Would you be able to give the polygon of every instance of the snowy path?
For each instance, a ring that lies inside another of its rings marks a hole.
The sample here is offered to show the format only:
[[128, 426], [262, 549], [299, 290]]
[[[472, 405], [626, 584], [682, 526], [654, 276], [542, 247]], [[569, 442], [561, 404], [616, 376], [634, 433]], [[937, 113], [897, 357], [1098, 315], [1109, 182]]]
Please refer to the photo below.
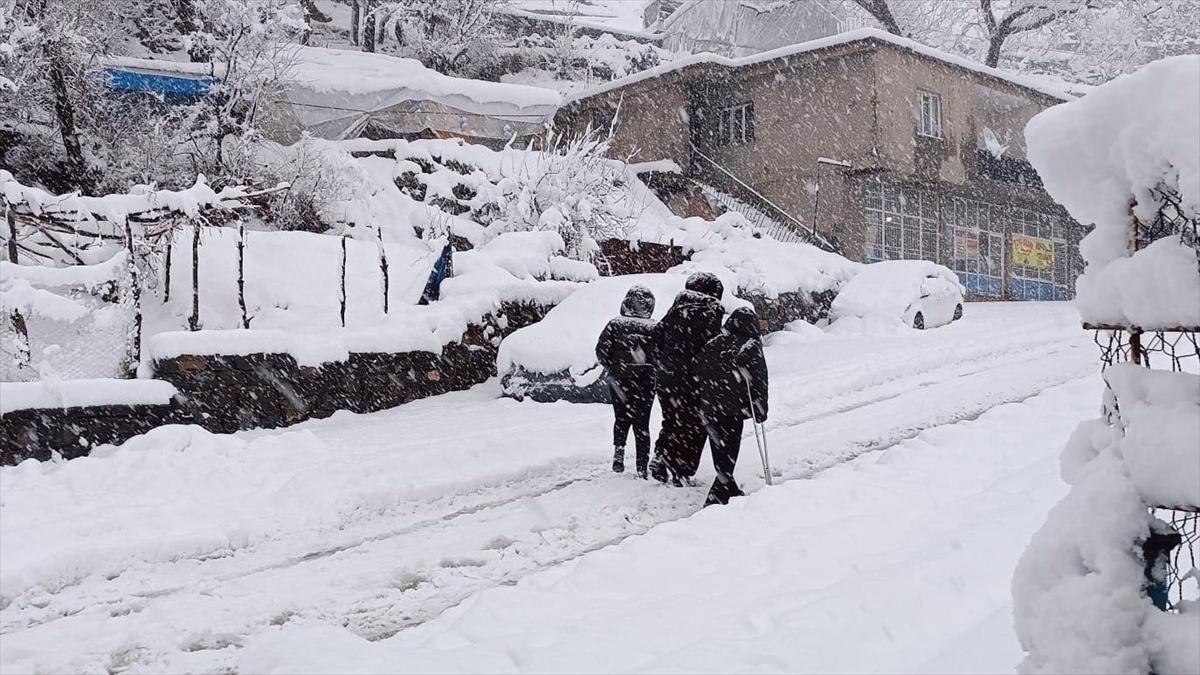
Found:
[[[182, 428], [164, 428], [101, 456], [54, 467], [27, 466], [0, 470], [5, 545], [0, 551], [0, 663], [7, 670], [211, 671], [235, 667], [241, 644], [276, 624], [313, 619], [341, 625], [368, 639], [382, 638], [435, 617], [463, 599], [697, 512], [705, 489], [670, 490], [606, 472], [608, 410], [601, 406], [520, 403], [495, 399], [493, 384], [370, 415], [342, 415], [281, 430], [219, 436]], [[1052, 386], [1094, 372], [1095, 351], [1066, 304], [972, 305], [964, 321], [939, 330], [890, 336], [848, 336], [805, 342], [795, 335], [777, 336], [767, 355], [772, 368], [771, 440], [774, 465], [788, 478], [801, 477], [933, 427], [975, 417], [1000, 403], [1022, 400]], [[748, 491], [761, 486], [751, 437], [738, 472]]]
[[256, 672], [809, 672], [1010, 673], [1022, 655], [1011, 626], [1009, 583], [1018, 555], [1066, 487], [1058, 478], [1058, 454], [1078, 419], [1092, 413], [1101, 382], [1094, 375], [1057, 386], [1026, 402], [1001, 406], [972, 421], [943, 426], [825, 472], [811, 480], [790, 482], [653, 532], [526, 579], [514, 586], [484, 592], [425, 625], [373, 644], [327, 624], [300, 621], [251, 641], [239, 659], [241, 668]]

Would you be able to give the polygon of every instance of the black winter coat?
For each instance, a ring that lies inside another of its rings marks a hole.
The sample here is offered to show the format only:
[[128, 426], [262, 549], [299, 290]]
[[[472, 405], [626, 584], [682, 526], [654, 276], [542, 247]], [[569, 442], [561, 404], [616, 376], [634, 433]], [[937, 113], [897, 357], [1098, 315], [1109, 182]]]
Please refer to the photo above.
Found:
[[622, 304], [619, 316], [609, 321], [600, 335], [595, 351], [598, 363], [617, 378], [640, 377], [652, 377], [655, 358], [654, 336], [655, 322], [650, 318], [654, 308], [654, 295], [645, 286], [635, 285], [628, 292]]
[[672, 306], [658, 323], [654, 333], [654, 340], [657, 369], [659, 373], [660, 382], [690, 386], [686, 379], [693, 375], [696, 357], [707, 342], [721, 333], [721, 322], [724, 311], [718, 300], [709, 295], [691, 290], [683, 290], [676, 298]]
[[[768, 410], [768, 372], [755, 313], [750, 308], [739, 308], [730, 314], [721, 333], [706, 344], [697, 358], [696, 375], [700, 381], [699, 388], [700, 412], [711, 419], [734, 417], [740, 419], [754, 418], [758, 422], [766, 421]], [[753, 400], [753, 412], [749, 401]]]

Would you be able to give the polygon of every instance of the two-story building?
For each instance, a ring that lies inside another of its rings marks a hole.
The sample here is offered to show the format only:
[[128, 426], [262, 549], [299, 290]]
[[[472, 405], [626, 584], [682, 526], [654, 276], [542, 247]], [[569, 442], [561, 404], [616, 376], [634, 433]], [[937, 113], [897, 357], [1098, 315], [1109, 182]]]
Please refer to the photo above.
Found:
[[1068, 95], [1009, 74], [871, 28], [738, 58], [699, 53], [568, 98], [555, 117], [556, 127], [576, 131], [613, 125], [612, 154], [635, 161], [674, 160], [687, 178], [768, 210], [790, 227], [813, 230], [842, 254], [859, 261], [920, 258], [938, 261], [957, 272], [973, 298], [1064, 299], [1072, 296], [1078, 261], [1075, 247], [1082, 230], [1041, 188], [1040, 179], [1025, 158], [1023, 127], [1037, 112], [1068, 99]]

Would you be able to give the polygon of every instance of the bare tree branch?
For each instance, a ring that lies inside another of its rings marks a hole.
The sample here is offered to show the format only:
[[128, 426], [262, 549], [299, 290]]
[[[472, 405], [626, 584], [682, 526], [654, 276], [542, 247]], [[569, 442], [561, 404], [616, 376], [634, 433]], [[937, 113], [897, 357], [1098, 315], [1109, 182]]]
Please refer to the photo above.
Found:
[[853, 2], [866, 11], [890, 33], [900, 36], [905, 36], [895, 18], [887, 0], [853, 0]]

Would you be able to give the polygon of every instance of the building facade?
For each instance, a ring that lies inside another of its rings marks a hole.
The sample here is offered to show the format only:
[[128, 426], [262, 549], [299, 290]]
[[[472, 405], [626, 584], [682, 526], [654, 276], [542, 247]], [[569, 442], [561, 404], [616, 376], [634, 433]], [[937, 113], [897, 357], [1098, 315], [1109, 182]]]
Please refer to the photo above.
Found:
[[739, 59], [702, 55], [686, 58], [678, 65], [624, 78], [570, 100], [557, 113], [556, 126], [577, 131], [617, 115], [611, 151], [632, 161], [674, 160], [688, 179], [705, 183], [749, 203], [764, 203], [818, 233], [843, 255], [858, 261], [919, 258], [933, 260], [955, 270], [974, 299], [1065, 299], [1071, 297], [1079, 263], [1075, 247], [1082, 230], [1045, 192], [1025, 156], [1023, 127], [1037, 112], [1065, 100], [1065, 96], [886, 33], [866, 29]]

